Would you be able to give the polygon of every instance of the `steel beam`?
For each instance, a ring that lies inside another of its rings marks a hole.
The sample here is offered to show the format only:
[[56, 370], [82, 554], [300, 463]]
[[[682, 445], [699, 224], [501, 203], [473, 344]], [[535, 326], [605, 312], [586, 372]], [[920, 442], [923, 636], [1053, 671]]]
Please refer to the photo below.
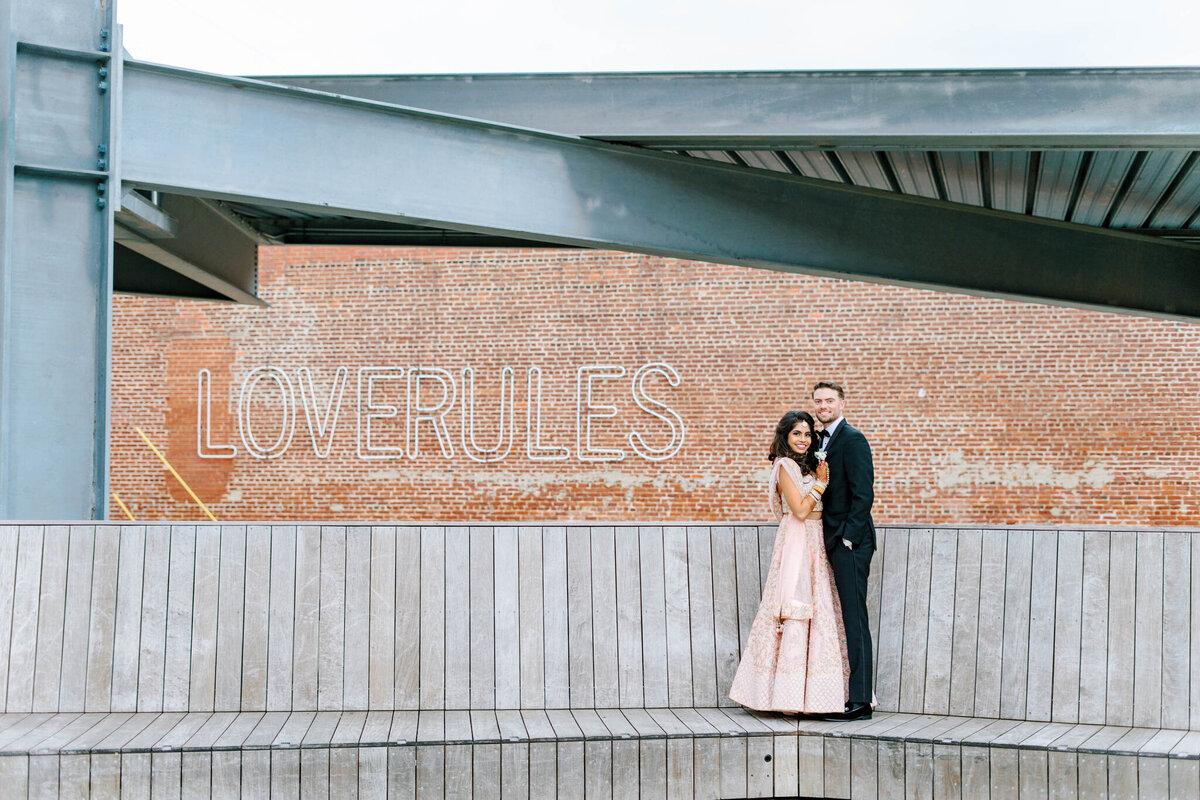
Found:
[[723, 165], [633, 148], [528, 131], [253, 82], [133, 63], [127, 65], [125, 102], [126, 180], [147, 188], [284, 207], [517, 236], [574, 245], [629, 250], [701, 260], [1174, 318], [1200, 319], [1200, 249], [1187, 245]]
[[178, 233], [178, 221], [167, 213], [158, 205], [137, 192], [126, 187], [122, 191], [120, 207], [115, 211], [115, 218], [118, 226], [147, 238], [154, 239], [173, 239]]
[[829, 72], [379, 76], [278, 76], [263, 80], [449, 114], [574, 135], [676, 149], [785, 149], [826, 148], [1091, 149], [1113, 147], [1200, 149], [1200, 68], [1140, 68], [954, 71]]
[[[265, 240], [215, 203], [194, 197], [160, 194], [158, 206], [144, 207], [136, 193], [128, 192], [122, 198], [121, 224], [115, 232], [115, 240], [125, 247], [172, 270], [228, 299], [245, 304], [262, 306], [266, 304], [257, 297], [257, 247]], [[152, 288], [159, 291], [165, 284], [155, 273], [133, 268], [134, 260], [125, 258], [122, 264], [123, 291], [131, 291], [130, 282], [139, 274], [153, 277]]]
[[426, 247], [521, 248], [557, 246], [538, 241], [447, 230], [429, 227], [355, 218], [298, 219], [297, 218], [255, 218], [252, 223], [261, 233], [279, 244], [356, 245]]
[[159, 260], [152, 259], [117, 242], [114, 249], [113, 292], [118, 293], [229, 302], [230, 298], [225, 294], [187, 277], [184, 273], [166, 266]]
[[108, 383], [111, 294], [113, 203], [121, 60], [110, 58], [110, 50], [119, 46], [112, 0], [9, 0], [0, 11], [6, 19], [0, 38], [5, 48], [3, 177], [0, 281], [3, 309], [0, 313], [0, 519], [86, 519], [106, 516], [109, 407]]

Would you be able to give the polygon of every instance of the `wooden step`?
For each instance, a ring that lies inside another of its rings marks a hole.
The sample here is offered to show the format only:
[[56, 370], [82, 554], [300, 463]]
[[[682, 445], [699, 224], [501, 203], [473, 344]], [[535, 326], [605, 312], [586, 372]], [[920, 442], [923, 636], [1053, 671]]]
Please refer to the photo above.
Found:
[[571, 797], [693, 796], [698, 797], [799, 796], [924, 796], [929, 797], [1044, 796], [1065, 781], [1086, 796], [1194, 797], [1200, 790], [1200, 732], [878, 712], [871, 721], [831, 723], [710, 707], [696, 708], [489, 711], [231, 712], [0, 715], [0, 781], [5, 797], [57, 796], [158, 796], [183, 789], [185, 796], [293, 797], [314, 789], [335, 796]]

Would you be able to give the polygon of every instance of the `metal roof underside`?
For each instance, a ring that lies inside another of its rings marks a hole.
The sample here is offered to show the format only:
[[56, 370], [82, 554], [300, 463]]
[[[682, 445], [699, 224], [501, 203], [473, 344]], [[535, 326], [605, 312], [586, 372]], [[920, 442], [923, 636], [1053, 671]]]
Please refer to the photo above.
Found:
[[1122, 150], [1110, 151], [1080, 150], [1030, 151], [850, 150], [803, 151], [757, 150], [686, 151], [687, 155], [891, 192], [1081, 224], [1200, 242], [1200, 152], [1189, 150]]
[[[936, 71], [894, 72], [375, 76], [273, 76], [265, 81], [539, 129], [828, 182], [1200, 244], [1200, 68], [1133, 69]], [[266, 236], [283, 243], [515, 246], [547, 246], [540, 242], [236, 204], [230, 207]]]

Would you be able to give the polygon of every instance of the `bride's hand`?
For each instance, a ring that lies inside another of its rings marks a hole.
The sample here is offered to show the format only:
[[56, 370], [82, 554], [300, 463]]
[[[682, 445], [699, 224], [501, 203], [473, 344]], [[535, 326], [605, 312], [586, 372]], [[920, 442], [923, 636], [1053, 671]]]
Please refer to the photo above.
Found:
[[817, 466], [816, 472], [816, 476], [818, 480], [824, 483], [827, 483], [829, 479], [829, 470], [828, 463], [824, 461], [820, 461]]

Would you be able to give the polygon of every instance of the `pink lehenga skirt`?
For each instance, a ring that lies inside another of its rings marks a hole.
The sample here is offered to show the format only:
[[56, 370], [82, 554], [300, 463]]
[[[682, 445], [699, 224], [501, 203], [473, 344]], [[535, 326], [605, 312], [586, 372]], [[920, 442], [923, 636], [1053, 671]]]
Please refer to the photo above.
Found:
[[757, 710], [799, 713], [835, 713], [844, 711], [848, 690], [849, 669], [841, 610], [824, 544], [821, 520], [800, 520], [789, 513], [781, 519], [761, 603], [751, 628], [729, 695], [737, 703]]

